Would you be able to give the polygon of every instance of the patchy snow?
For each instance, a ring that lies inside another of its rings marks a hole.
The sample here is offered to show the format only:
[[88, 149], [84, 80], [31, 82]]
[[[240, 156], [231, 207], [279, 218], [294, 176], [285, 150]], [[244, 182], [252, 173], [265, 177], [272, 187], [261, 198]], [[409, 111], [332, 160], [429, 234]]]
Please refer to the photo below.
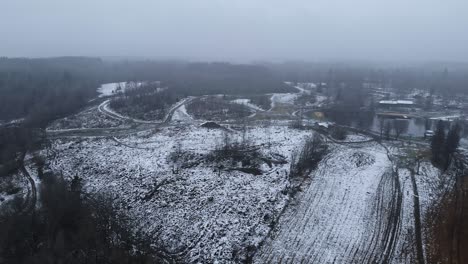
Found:
[[322, 95], [318, 95], [316, 96], [316, 100], [314, 104], [314, 105], [319, 106], [321, 106], [326, 102], [327, 98], [327, 97]]
[[118, 89], [124, 89], [127, 82], [119, 82], [117, 83], [110, 83], [102, 84], [97, 90], [98, 93], [100, 93], [99, 97], [111, 96], [115, 94], [116, 93]]
[[244, 105], [255, 111], [264, 111], [263, 109], [254, 104], [252, 104], [250, 99], [234, 99], [236, 100], [232, 100], [231, 102]]
[[271, 98], [272, 104], [272, 108], [273, 108], [278, 104], [290, 104], [290, 105], [294, 104], [295, 101], [299, 95], [300, 94], [294, 93], [276, 93], [278, 94], [273, 94]]
[[334, 122], [315, 122], [315, 125], [316, 123], [319, 127], [328, 128], [332, 125], [334, 125]]
[[175, 110], [172, 116], [172, 117], [171, 121], [182, 122], [192, 121], [193, 119], [187, 112], [186, 106], [184, 105], [182, 105]]
[[346, 137], [345, 141], [350, 142], [360, 142], [372, 140], [373, 139], [369, 137], [361, 134], [348, 134]]
[[[161, 85], [161, 81], [157, 81], [149, 82], [145, 81], [143, 82], [124, 82], [110, 83], [102, 84], [98, 89], [97, 87], [97, 92], [100, 93], [99, 97], [103, 97], [110, 96], [114, 95], [119, 92], [125, 92], [126, 89], [137, 88], [145, 84], [151, 83], [152, 84]], [[168, 88], [166, 87], [160, 87], [156, 89], [156, 93], [164, 90]]]
[[299, 93], [308, 94], [310, 94], [310, 90], [307, 90], [299, 86], [292, 86], [295, 88], [300, 91], [299, 92]]
[[443, 116], [437, 117], [433, 117], [429, 119], [431, 120], [435, 120], [448, 121], [452, 121], [461, 119], [463, 117], [460, 113], [459, 115]]
[[49, 131], [58, 130], [73, 129], [98, 128], [122, 127], [125, 123], [120, 119], [112, 118], [98, 110], [98, 106], [91, 106], [76, 114], [68, 116], [64, 118], [58, 119], [52, 122], [47, 129]]
[[[163, 242], [171, 252], [175, 252], [181, 248], [188, 248], [183, 260], [192, 263], [211, 263], [217, 261], [221, 263], [240, 262], [246, 255], [246, 251], [249, 246], [256, 246], [269, 232], [272, 220], [283, 210], [288, 197], [284, 191], [288, 185], [288, 176], [289, 164], [275, 164], [271, 167], [262, 164], [263, 175], [253, 175], [234, 170], [228, 171], [219, 171], [215, 164], [203, 162], [201, 158], [222, 143], [224, 131], [203, 128], [193, 125], [175, 127], [163, 127], [158, 130], [140, 132], [132, 136], [118, 137], [116, 141], [112, 139], [100, 138], [73, 141], [65, 140], [56, 140], [52, 142], [55, 154], [50, 160], [49, 166], [55, 171], [61, 171], [66, 177], [78, 174], [85, 179], [85, 190], [92, 193], [98, 191], [108, 191], [114, 194], [122, 209], [136, 219], [137, 225], [153, 236], [154, 240]], [[266, 155], [283, 155], [288, 161], [291, 154], [311, 132], [288, 129], [285, 125], [275, 127], [249, 127], [244, 138], [256, 146]], [[177, 149], [178, 145], [193, 157], [195, 164], [185, 168], [173, 163], [169, 159], [169, 155]], [[243, 132], [230, 132], [231, 138], [241, 140]]]
[[0, 211], [5, 209], [12, 204], [15, 199], [26, 199], [28, 192], [28, 182], [19, 171], [14, 173], [9, 175], [5, 175], [0, 178]]
[[0, 126], [9, 125], [20, 124], [24, 122], [25, 118], [18, 118], [20, 119], [8, 120], [0, 120]]
[[306, 89], [312, 89], [317, 88], [317, 84], [309, 82], [305, 83], [298, 83], [298, 87], [299, 86]]
[[410, 100], [382, 100], [378, 102], [380, 103], [378, 104], [387, 105], [414, 105], [414, 102]]

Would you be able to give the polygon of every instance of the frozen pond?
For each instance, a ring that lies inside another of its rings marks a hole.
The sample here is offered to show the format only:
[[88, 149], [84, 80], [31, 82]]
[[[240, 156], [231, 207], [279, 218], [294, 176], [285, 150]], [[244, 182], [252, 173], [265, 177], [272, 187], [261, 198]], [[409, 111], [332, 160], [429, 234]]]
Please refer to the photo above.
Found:
[[[371, 130], [378, 133], [381, 131], [382, 122], [395, 122], [393, 121], [403, 122], [404, 126], [401, 135], [412, 137], [423, 137], [426, 130], [435, 130], [437, 124], [439, 120], [428, 119], [424, 118], [416, 117], [404, 119], [380, 116], [372, 112], [338, 113], [325, 112], [325, 118], [342, 125], [350, 126], [362, 129]], [[466, 136], [467, 129], [465, 129], [462, 122], [462, 135]], [[392, 134], [394, 134], [394, 130], [392, 128]]]

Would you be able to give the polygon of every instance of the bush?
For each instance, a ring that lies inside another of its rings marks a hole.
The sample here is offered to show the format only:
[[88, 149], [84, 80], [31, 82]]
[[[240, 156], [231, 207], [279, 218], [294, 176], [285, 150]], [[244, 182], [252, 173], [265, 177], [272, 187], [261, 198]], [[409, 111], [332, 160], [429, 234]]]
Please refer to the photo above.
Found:
[[[210, 161], [217, 163], [219, 167], [231, 167], [231, 169], [239, 169], [236, 167], [240, 164], [242, 168], [259, 169], [260, 165], [264, 162], [262, 159], [262, 154], [259, 150], [259, 148], [253, 146], [246, 141], [242, 142], [232, 141], [227, 131], [224, 134], [223, 142], [217, 146], [215, 150], [210, 153], [207, 158]], [[255, 172], [255, 174], [259, 173], [259, 170], [241, 170], [247, 172]]]
[[332, 129], [331, 134], [331, 135], [334, 139], [339, 140], [345, 140], [347, 136], [347, 132], [346, 129], [343, 128], [338, 126], [336, 126]]
[[301, 151], [294, 153], [291, 160], [290, 175], [291, 178], [305, 177], [311, 170], [315, 169], [327, 151], [327, 146], [320, 136], [315, 134], [311, 137], [307, 138]]
[[304, 127], [303, 123], [301, 119], [297, 119], [297, 120], [290, 121], [289, 125], [288, 126], [289, 128], [296, 129], [303, 129]]

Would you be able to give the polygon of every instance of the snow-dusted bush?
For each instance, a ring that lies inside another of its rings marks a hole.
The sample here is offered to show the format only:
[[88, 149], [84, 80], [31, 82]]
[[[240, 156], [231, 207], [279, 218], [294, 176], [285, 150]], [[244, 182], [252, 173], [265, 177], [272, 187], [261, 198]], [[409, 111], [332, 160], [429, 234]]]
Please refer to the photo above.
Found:
[[259, 169], [262, 162], [262, 154], [260, 151], [259, 147], [253, 145], [252, 142], [247, 142], [246, 140], [241, 142], [231, 140], [229, 133], [225, 132], [222, 143], [216, 147], [216, 149], [207, 155], [207, 160], [211, 162], [217, 163], [218, 165], [224, 167], [228, 169], [236, 169], [240, 168]]
[[301, 151], [293, 153], [291, 160], [290, 175], [291, 178], [306, 177], [310, 171], [316, 168], [318, 164], [326, 153], [327, 149], [327, 145], [326, 144], [319, 135], [315, 134], [311, 137], [307, 138], [301, 150]]
[[336, 126], [332, 129], [331, 134], [331, 135], [334, 139], [339, 140], [345, 140], [347, 136], [347, 132], [344, 128], [337, 126]]

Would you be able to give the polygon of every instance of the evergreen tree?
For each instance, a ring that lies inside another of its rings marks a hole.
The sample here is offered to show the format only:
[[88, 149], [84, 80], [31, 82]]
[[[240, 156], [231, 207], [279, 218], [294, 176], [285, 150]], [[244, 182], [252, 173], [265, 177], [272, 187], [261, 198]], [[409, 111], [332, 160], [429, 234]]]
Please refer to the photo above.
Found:
[[457, 122], [451, 127], [447, 135], [446, 144], [446, 149], [447, 155], [449, 155], [455, 152], [459, 145], [460, 138], [460, 134], [461, 128], [459, 123]]
[[432, 156], [433, 162], [439, 164], [443, 164], [443, 160], [444, 154], [443, 156], [444, 151], [445, 141], [445, 126], [443, 122], [444, 121], [439, 121], [437, 125], [437, 128], [431, 142], [431, 146]]

